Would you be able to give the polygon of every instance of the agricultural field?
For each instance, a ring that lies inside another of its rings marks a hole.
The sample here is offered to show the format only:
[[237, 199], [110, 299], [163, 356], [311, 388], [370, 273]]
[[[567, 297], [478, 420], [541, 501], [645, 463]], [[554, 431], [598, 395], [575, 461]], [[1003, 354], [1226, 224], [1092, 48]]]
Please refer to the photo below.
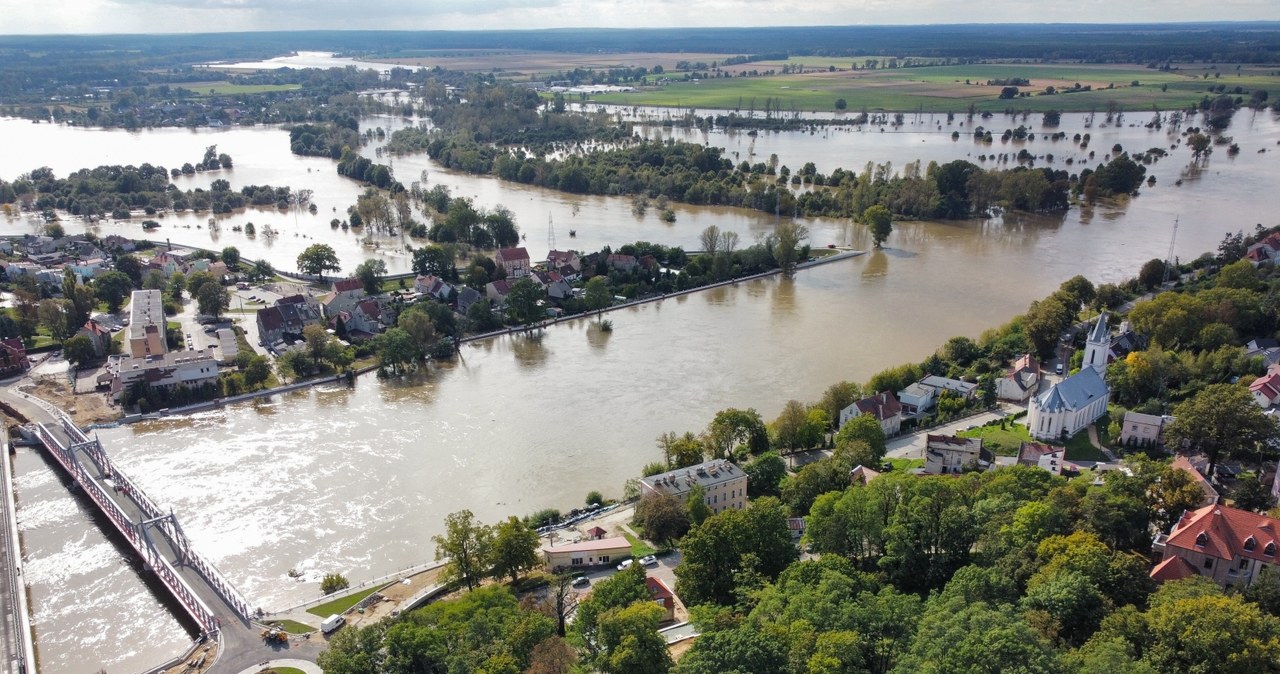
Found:
[[390, 64], [434, 67], [471, 72], [494, 72], [504, 77], [516, 77], [539, 80], [551, 79], [555, 74], [580, 68], [600, 70], [643, 67], [649, 69], [660, 64], [665, 70], [672, 71], [678, 61], [703, 62], [709, 63], [726, 58], [726, 54], [692, 53], [634, 52], [599, 54], [527, 51], [455, 50], [442, 50], [438, 52], [425, 52], [420, 56], [386, 56], [366, 59]]
[[200, 82], [182, 83], [170, 85], [175, 88], [179, 87], [191, 90], [198, 96], [210, 96], [255, 94], [285, 91], [294, 91], [302, 88], [301, 84], [271, 84], [251, 85], [233, 84], [226, 81], [212, 81], [208, 82]]
[[[1008, 109], [1079, 111], [1102, 110], [1113, 104], [1129, 110], [1172, 109], [1196, 104], [1212, 86], [1225, 85], [1230, 93], [1239, 85], [1246, 97], [1257, 88], [1280, 94], [1280, 72], [1273, 69], [1225, 66], [1216, 71], [1202, 68], [1165, 72], [1134, 65], [1030, 64], [996, 63], [874, 70], [843, 70], [755, 77], [712, 78], [694, 82], [674, 82], [632, 93], [602, 95], [594, 99], [603, 103], [727, 109], [763, 109], [768, 98], [783, 111], [833, 111], [836, 99], [845, 98], [848, 111], [891, 111], [962, 112], [971, 104], [978, 110], [1002, 111]], [[987, 86], [986, 81], [1011, 78], [1027, 78], [1032, 85], [1019, 88], [1034, 94], [1014, 99], [999, 99], [1001, 86]], [[1078, 84], [1091, 86], [1094, 90], [1043, 95], [1049, 85], [1063, 91]], [[810, 59], [795, 59], [796, 63], [810, 64]]]

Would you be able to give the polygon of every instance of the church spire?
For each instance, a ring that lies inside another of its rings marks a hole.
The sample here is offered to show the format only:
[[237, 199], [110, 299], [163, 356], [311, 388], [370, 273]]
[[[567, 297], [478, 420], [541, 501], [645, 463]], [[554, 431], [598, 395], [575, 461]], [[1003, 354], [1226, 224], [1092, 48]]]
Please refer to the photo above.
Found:
[[1107, 312], [1103, 311], [1092, 329], [1086, 342], [1083, 364], [1084, 367], [1092, 367], [1101, 375], [1105, 375], [1110, 347], [1110, 335]]

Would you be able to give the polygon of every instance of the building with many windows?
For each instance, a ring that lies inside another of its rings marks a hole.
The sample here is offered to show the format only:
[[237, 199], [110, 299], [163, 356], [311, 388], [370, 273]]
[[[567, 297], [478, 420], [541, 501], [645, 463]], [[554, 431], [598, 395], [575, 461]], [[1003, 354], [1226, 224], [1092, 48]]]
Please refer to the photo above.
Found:
[[746, 508], [748, 479], [745, 472], [727, 460], [719, 459], [640, 479], [642, 497], [650, 493], [671, 495], [683, 500], [695, 486], [701, 486], [705, 492], [705, 502], [714, 514], [731, 508], [740, 509]]
[[1209, 578], [1221, 586], [1237, 585], [1248, 586], [1262, 569], [1275, 564], [1280, 543], [1280, 522], [1264, 515], [1214, 504], [1185, 512], [1167, 535], [1163, 534], [1155, 538], [1154, 549], [1164, 557], [1151, 571], [1151, 577], [1158, 581], [1170, 581], [1198, 575]]

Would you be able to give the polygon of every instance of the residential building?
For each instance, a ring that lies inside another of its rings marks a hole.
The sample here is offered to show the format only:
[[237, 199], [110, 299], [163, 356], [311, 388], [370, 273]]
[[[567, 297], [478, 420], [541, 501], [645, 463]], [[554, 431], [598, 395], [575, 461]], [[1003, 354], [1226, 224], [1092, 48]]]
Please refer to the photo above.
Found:
[[575, 272], [580, 273], [582, 268], [582, 262], [579, 255], [576, 251], [566, 251], [550, 250], [546, 262], [546, 268], [549, 270], [559, 270], [567, 266], [573, 269]]
[[300, 340], [304, 328], [309, 325], [321, 324], [323, 320], [318, 306], [299, 294], [278, 300], [274, 306], [258, 309], [256, 317], [260, 342], [265, 346], [270, 346], [289, 337]]
[[217, 384], [218, 365], [213, 355], [203, 350], [174, 352], [140, 358], [124, 357], [113, 357], [108, 364], [108, 370], [112, 373], [111, 396], [118, 400], [125, 390], [137, 382], [144, 382], [148, 387], [159, 389], [182, 387], [194, 388], [207, 384]]
[[103, 327], [93, 319], [90, 319], [77, 331], [76, 336], [84, 336], [88, 338], [93, 348], [95, 357], [102, 358], [110, 353], [112, 337], [112, 333]]
[[0, 340], [0, 372], [5, 374], [27, 370], [30, 366], [25, 346], [20, 338], [15, 337]]
[[929, 375], [920, 380], [921, 385], [935, 389], [939, 397], [943, 391], [951, 391], [959, 395], [967, 400], [972, 399], [978, 388], [978, 384], [970, 382], [933, 375]]
[[1262, 240], [1248, 247], [1245, 257], [1248, 260], [1255, 266], [1257, 266], [1264, 262], [1277, 262], [1280, 258], [1280, 233], [1273, 233]]
[[1257, 404], [1264, 409], [1280, 404], [1280, 369], [1273, 369], [1265, 375], [1255, 380], [1249, 387], [1250, 392]]
[[529, 254], [524, 247], [516, 247], [512, 248], [503, 248], [498, 250], [495, 255], [495, 262], [505, 270], [508, 278], [517, 278], [527, 275], [531, 269]]
[[638, 261], [636, 257], [632, 255], [622, 254], [610, 254], [606, 260], [607, 266], [611, 269], [626, 273], [633, 271], [638, 265]]
[[105, 236], [101, 241], [102, 245], [108, 249], [123, 252], [132, 252], [136, 249], [136, 245], [133, 240], [116, 234]]
[[1280, 341], [1272, 338], [1257, 338], [1248, 342], [1245, 347], [1247, 357], [1251, 358], [1256, 357], [1261, 358], [1265, 367], [1270, 368], [1280, 362]]
[[543, 546], [542, 550], [546, 566], [551, 571], [580, 568], [611, 564], [618, 560], [631, 557], [631, 545], [625, 537], [610, 537], [557, 546]]
[[355, 278], [335, 280], [332, 284], [332, 290], [319, 301], [324, 308], [325, 316], [332, 318], [343, 312], [351, 313], [356, 307], [368, 297], [362, 282]]
[[490, 282], [486, 286], [485, 296], [497, 306], [503, 305], [515, 282], [505, 279]]
[[1262, 569], [1275, 564], [1280, 540], [1280, 523], [1264, 515], [1219, 505], [1208, 505], [1194, 511], [1185, 512], [1167, 535], [1162, 534], [1155, 539], [1154, 548], [1163, 558], [1151, 571], [1151, 577], [1158, 581], [1167, 581], [1203, 575], [1224, 588], [1231, 585], [1248, 586]]
[[131, 293], [129, 332], [129, 353], [134, 358], [143, 358], [149, 356], [164, 355], [167, 351], [166, 332], [167, 328], [161, 291], [157, 290], [136, 290]]
[[901, 414], [906, 419], [917, 418], [926, 414], [936, 405], [937, 390], [919, 383], [913, 383], [897, 393], [897, 397], [901, 406]]
[[1033, 466], [1047, 471], [1055, 475], [1061, 475], [1064, 470], [1074, 471], [1078, 468], [1065, 460], [1065, 448], [1032, 442], [1021, 442], [1016, 462], [1019, 465]]
[[1117, 334], [1112, 337], [1109, 352], [1109, 360], [1113, 361], [1124, 358], [1131, 352], [1147, 349], [1147, 339], [1133, 330], [1129, 322], [1125, 320], [1120, 323]]
[[479, 291], [469, 287], [462, 287], [457, 294], [457, 310], [462, 313], [465, 314], [472, 304], [483, 299]]
[[650, 595], [651, 600], [655, 603], [665, 612], [659, 623], [675, 621], [675, 596], [671, 589], [660, 578], [645, 576], [645, 585]]
[[1102, 313], [1087, 339], [1081, 370], [1053, 385], [1048, 391], [1032, 398], [1028, 412], [1028, 428], [1032, 436], [1039, 439], [1058, 439], [1071, 436], [1091, 424], [1106, 413], [1109, 396], [1109, 387], [1103, 378], [1107, 365], [1110, 342], [1107, 326], [1107, 313]]
[[557, 272], [553, 271], [549, 272], [537, 271], [532, 271], [530, 277], [534, 283], [544, 290], [549, 298], [561, 300], [571, 297], [573, 292], [572, 286]]
[[1209, 506], [1218, 503], [1220, 496], [1218, 492], [1204, 475], [1186, 456], [1178, 455], [1171, 464], [1172, 468], [1183, 470], [1190, 474], [1200, 488], [1203, 494], [1199, 507]]
[[885, 391], [857, 401], [842, 410], [839, 416], [839, 427], [843, 427], [848, 421], [864, 414], [870, 415], [878, 421], [886, 437], [890, 437], [899, 433], [902, 419], [902, 406], [892, 392]]
[[1029, 352], [1017, 359], [1003, 377], [996, 381], [996, 391], [998, 400], [1022, 403], [1026, 403], [1030, 397], [1037, 392], [1041, 379], [1041, 367], [1039, 363]]
[[983, 457], [982, 438], [961, 438], [953, 436], [933, 435], [926, 435], [925, 462], [923, 472], [929, 474], [954, 474], [979, 468]]
[[454, 287], [437, 276], [431, 275], [418, 275], [415, 279], [414, 288], [419, 292], [432, 297], [443, 302], [448, 302], [454, 295]]
[[648, 493], [671, 495], [683, 501], [695, 486], [701, 486], [705, 492], [705, 503], [714, 514], [731, 508], [742, 509], [746, 507], [748, 479], [746, 473], [727, 460], [719, 459], [640, 479], [642, 497]]
[[1123, 419], [1120, 440], [1121, 445], [1129, 447], [1154, 447], [1162, 445], [1163, 431], [1175, 418], [1167, 415], [1152, 415], [1133, 412], [1126, 412]]

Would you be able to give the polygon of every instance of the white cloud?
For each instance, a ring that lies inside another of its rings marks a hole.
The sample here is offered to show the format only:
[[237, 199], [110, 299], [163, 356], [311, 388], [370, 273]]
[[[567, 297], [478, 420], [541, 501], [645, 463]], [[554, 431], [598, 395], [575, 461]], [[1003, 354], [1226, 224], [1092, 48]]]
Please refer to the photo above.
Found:
[[815, 3], [791, 3], [774, 0], [644, 0], [260, 0], [48, 0], [36, 4], [27, 0], [0, 0], [0, 16], [6, 17], [0, 32], [24, 33], [113, 32], [204, 32], [253, 30], [328, 29], [388, 29], [411, 30], [444, 29], [518, 29], [564, 27], [804, 26], [810, 25], [1049, 22], [1263, 21], [1280, 19], [1280, 3], [1273, 0], [1103, 0], [987, 0], [980, 4], [951, 0], [827, 0]]

